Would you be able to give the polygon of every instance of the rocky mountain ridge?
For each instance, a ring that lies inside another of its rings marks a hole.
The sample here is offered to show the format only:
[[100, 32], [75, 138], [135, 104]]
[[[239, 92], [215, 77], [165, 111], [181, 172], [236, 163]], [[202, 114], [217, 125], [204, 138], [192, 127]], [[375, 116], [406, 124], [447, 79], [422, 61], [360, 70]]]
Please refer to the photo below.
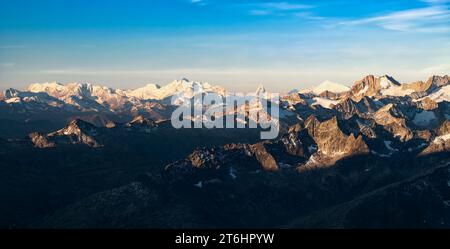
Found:
[[[390, 77], [367, 76], [349, 90], [337, 93], [327, 91], [320, 93], [295, 91], [280, 98], [280, 135], [277, 139], [262, 141], [257, 139], [260, 129], [174, 129], [167, 117], [175, 107], [164, 100], [148, 99], [154, 89], [162, 94], [162, 87], [150, 85], [130, 96], [130, 92], [89, 86], [34, 85], [30, 91], [6, 90], [0, 104], [0, 131], [9, 134], [23, 124], [30, 125], [20, 136], [0, 138], [0, 152], [1, 184], [0, 199], [8, 204], [5, 212], [0, 212], [0, 226], [14, 227], [115, 228], [122, 227], [151, 228], [195, 228], [352, 227], [364, 228], [395, 227], [447, 227], [449, 195], [448, 186], [450, 134], [449, 76], [433, 77], [424, 83], [401, 84]], [[227, 114], [246, 113], [251, 108], [261, 108], [261, 103], [254, 101]], [[39, 127], [39, 120], [60, 121], [44, 130]], [[192, 97], [191, 83], [184, 90], [188, 98]], [[215, 92], [217, 88], [205, 86], [206, 91]], [[262, 86], [258, 92], [267, 92]]]

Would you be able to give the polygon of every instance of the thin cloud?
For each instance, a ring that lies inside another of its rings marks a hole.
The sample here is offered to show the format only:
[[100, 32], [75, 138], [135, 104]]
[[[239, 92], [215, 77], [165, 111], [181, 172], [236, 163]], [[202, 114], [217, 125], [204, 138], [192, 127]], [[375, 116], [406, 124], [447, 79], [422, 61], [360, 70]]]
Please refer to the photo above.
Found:
[[262, 16], [271, 14], [272, 13], [271, 11], [263, 10], [250, 10], [250, 15], [258, 16]]
[[201, 6], [205, 6], [206, 4], [207, 3], [203, 0], [190, 0], [190, 3], [196, 5]]
[[16, 49], [23, 48], [26, 46], [20, 45], [0, 45], [0, 49]]
[[443, 64], [441, 65], [437, 65], [425, 68], [424, 69], [419, 72], [426, 75], [439, 75], [448, 74], [450, 71], [450, 64]]
[[423, 0], [421, 1], [432, 5], [443, 4], [450, 3], [450, 0]]
[[3, 62], [5, 63], [0, 63], [0, 67], [6, 68], [10, 68], [15, 66], [16, 64], [12, 62]]
[[[295, 15], [299, 11], [313, 8], [316, 6], [306, 4], [302, 4], [294, 3], [287, 1], [277, 2], [276, 0], [271, 2], [236, 2], [224, 3], [225, 7], [237, 9], [238, 8], [242, 11], [246, 12], [250, 15], [257, 16], [261, 16], [283, 14], [283, 15], [290, 14]], [[210, 5], [219, 5], [211, 1], [199, 0], [188, 0], [192, 4], [201, 6]], [[224, 7], [223, 5], [219, 7]]]
[[269, 2], [267, 3], [255, 4], [261, 8], [276, 10], [286, 11], [293, 10], [308, 9], [313, 7], [311, 5], [299, 4], [294, 4], [287, 2]]
[[448, 26], [450, 23], [450, 11], [444, 6], [429, 6], [429, 7], [405, 10], [372, 17], [355, 20], [341, 22], [340, 25], [351, 26], [356, 26], [373, 25], [381, 27], [388, 30], [411, 32], [448, 32]]
[[250, 8], [249, 13], [251, 15], [264, 15], [277, 14], [284, 13], [282, 14], [290, 13], [290, 12], [302, 10], [309, 9], [313, 8], [315, 6], [303, 4], [298, 4], [287, 2], [266, 2], [264, 3], [250, 3], [240, 4], [240, 6], [244, 6], [245, 7]]
[[313, 20], [318, 21], [324, 20], [327, 18], [320, 16], [318, 16], [310, 12], [298, 12], [294, 13], [295, 16], [301, 18], [309, 20]]

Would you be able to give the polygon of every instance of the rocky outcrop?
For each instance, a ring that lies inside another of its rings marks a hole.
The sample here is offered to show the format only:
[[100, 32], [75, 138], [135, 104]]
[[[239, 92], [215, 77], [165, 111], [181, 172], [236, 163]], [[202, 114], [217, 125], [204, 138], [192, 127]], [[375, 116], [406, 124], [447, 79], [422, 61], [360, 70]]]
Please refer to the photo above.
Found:
[[311, 116], [305, 123], [305, 126], [311, 136], [317, 145], [318, 149], [317, 153], [310, 158], [310, 160], [306, 165], [307, 167], [326, 166], [331, 166], [337, 161], [343, 158], [359, 155], [368, 154], [370, 150], [360, 134], [356, 139], [353, 134], [347, 135], [343, 133], [339, 127], [337, 118], [336, 117], [324, 122], [319, 122], [315, 117]]
[[433, 76], [431, 77], [425, 82], [420, 81], [409, 84], [404, 84], [402, 85], [403, 89], [408, 90], [412, 90], [411, 97], [414, 99], [418, 99], [423, 98], [437, 90], [450, 84], [450, 77], [447, 75], [443, 76]]
[[424, 110], [434, 110], [438, 108], [438, 103], [434, 101], [428, 97], [425, 98], [417, 103], [419, 108], [423, 109]]
[[430, 141], [432, 139], [433, 135], [431, 131], [427, 130], [418, 130], [420, 131], [415, 131], [415, 137], [422, 140], [426, 141]]
[[443, 122], [443, 123], [439, 128], [437, 132], [437, 134], [441, 136], [445, 135], [450, 134], [450, 120], [447, 120]]
[[251, 145], [243, 144], [229, 144], [219, 148], [215, 148], [207, 149], [209, 148], [197, 149], [187, 157], [187, 158], [168, 165], [165, 168], [170, 171], [187, 172], [191, 172], [191, 169], [213, 169], [218, 170], [220, 169], [229, 162], [235, 164], [236, 157], [250, 161], [253, 159], [260, 165], [261, 169], [268, 171], [277, 171], [279, 168], [275, 159], [267, 150], [263, 142]]
[[116, 124], [114, 122], [110, 121], [108, 121], [105, 125], [105, 127], [110, 129], [116, 127]]
[[332, 108], [338, 111], [344, 119], [348, 119], [355, 115], [361, 116], [360, 115], [362, 114], [358, 108], [356, 104], [351, 98], [347, 98], [340, 102]]
[[269, 171], [276, 171], [280, 168], [279, 167], [273, 156], [267, 151], [263, 143], [259, 143], [251, 146], [251, 150], [253, 153], [256, 159], [261, 165], [264, 170]]
[[336, 93], [329, 91], [325, 91], [319, 94], [319, 96], [323, 98], [334, 100], [335, 100], [339, 99], [342, 94]]
[[427, 147], [419, 154], [422, 155], [427, 155], [435, 153], [444, 152], [450, 151], [450, 121], [448, 120], [447, 120], [437, 129], [435, 138], [432, 140], [428, 147]]
[[[426, 84], [431, 86], [432, 87], [436, 88], [445, 86], [450, 84], [450, 76], [446, 75], [444, 76], [433, 76], [429, 78]], [[429, 90], [435, 90], [433, 89], [426, 89]]]
[[30, 137], [32, 144], [33, 142], [34, 147], [39, 148], [50, 148], [55, 147], [55, 143], [49, 141], [46, 136], [36, 132], [29, 134], [29, 139]]
[[47, 139], [52, 140], [56, 143], [61, 142], [59, 143], [80, 144], [84, 144], [90, 147], [96, 148], [101, 147], [101, 144], [96, 141], [94, 137], [97, 134], [96, 127], [91, 124], [81, 120], [77, 119], [72, 121], [64, 128], [53, 133], [47, 134]]
[[316, 152], [316, 146], [313, 139], [309, 136], [308, 132], [303, 128], [301, 124], [297, 124], [291, 127], [290, 126], [288, 133], [281, 138], [281, 143], [285, 151], [290, 155], [303, 158], [308, 158], [311, 154]]
[[426, 82], [420, 81], [416, 81], [418, 82], [415, 82], [407, 84], [402, 84], [402, 90], [411, 90], [417, 93], [420, 93], [428, 91], [432, 83], [428, 81]]
[[336, 105], [332, 108], [336, 110], [341, 114], [342, 119], [349, 119], [355, 115], [367, 119], [371, 118], [372, 116], [382, 105], [381, 103], [378, 103], [374, 100], [368, 97], [364, 96], [357, 103], [352, 98], [348, 97], [342, 100]]
[[128, 129], [133, 129], [137, 130], [141, 132], [150, 133], [157, 127], [157, 124], [152, 120], [150, 120], [140, 115], [138, 116], [137, 116], [130, 122], [126, 124], [126, 127], [130, 128]]
[[352, 98], [357, 102], [361, 100], [364, 96], [369, 97], [381, 96], [381, 89], [387, 89], [391, 87], [397, 87], [402, 86], [396, 80], [389, 76], [376, 77], [372, 75], [370, 75], [355, 83], [351, 90]]
[[282, 97], [282, 101], [284, 101], [285, 102], [287, 107], [291, 107], [296, 105], [298, 104], [303, 105], [307, 105], [307, 101], [303, 98], [302, 99], [302, 95], [298, 93], [293, 93]]
[[220, 165], [218, 161], [216, 156], [216, 152], [215, 147], [211, 149], [195, 150], [194, 152], [187, 157], [187, 159], [191, 164], [193, 167], [200, 168], [218, 168]]
[[354, 122], [356, 125], [356, 129], [352, 129], [351, 126], [349, 130], [354, 134], [361, 134], [368, 138], [373, 139], [379, 138], [375, 130], [376, 128], [376, 123], [371, 119], [361, 119], [357, 117], [353, 117], [355, 118], [349, 120], [349, 124], [347, 125], [352, 125]]
[[143, 126], [147, 127], [152, 128], [156, 126], [155, 122], [144, 117], [140, 115], [140, 116], [135, 117], [132, 121], [127, 124], [127, 126], [131, 127], [134, 126]]
[[394, 104], [388, 104], [382, 108], [377, 111], [374, 116], [375, 122], [380, 125], [386, 130], [391, 133], [394, 137], [398, 137], [402, 141], [406, 141], [412, 139], [413, 135], [412, 131], [408, 127], [406, 123], [406, 119], [405, 117], [398, 108], [396, 108]]

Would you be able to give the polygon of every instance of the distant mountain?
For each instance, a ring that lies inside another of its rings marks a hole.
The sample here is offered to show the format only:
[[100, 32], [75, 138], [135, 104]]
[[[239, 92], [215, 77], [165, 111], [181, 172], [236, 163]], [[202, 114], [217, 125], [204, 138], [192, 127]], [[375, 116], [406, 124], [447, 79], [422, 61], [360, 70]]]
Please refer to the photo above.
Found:
[[434, 76], [429, 79], [426, 83], [421, 82], [417, 82], [409, 84], [401, 84], [391, 77], [387, 76], [376, 77], [371, 74], [363, 79], [356, 82], [351, 91], [353, 98], [358, 99], [362, 98], [363, 96], [374, 97], [390, 96], [401, 97], [411, 95], [409, 96], [426, 95], [438, 91], [450, 84], [450, 78], [447, 76], [439, 77], [441, 76]]
[[343, 85], [330, 81], [326, 80], [328, 81], [325, 81], [319, 85], [313, 88], [312, 92], [318, 95], [319, 95], [327, 91], [334, 93], [339, 93], [346, 92], [350, 90], [350, 88], [344, 85]]
[[127, 96], [139, 98], [137, 99], [161, 99], [165, 98], [160, 96], [162, 91], [160, 86], [156, 84], [149, 84], [143, 87], [139, 88], [138, 88], [134, 90], [130, 90], [127, 92]]
[[43, 84], [33, 84], [28, 87], [28, 91], [32, 93], [47, 93], [48, 95], [60, 100], [67, 104], [77, 107], [83, 110], [95, 110], [110, 111], [119, 109], [129, 101], [124, 91], [117, 89], [117, 90], [101, 86], [84, 83], [71, 83], [64, 85], [57, 83], [45, 83]]
[[[185, 98], [192, 98], [195, 94], [204, 93], [215, 93], [221, 96], [225, 96], [232, 93], [219, 86], [213, 86], [207, 83], [195, 82], [184, 79], [173, 82], [165, 86], [150, 84], [142, 88], [127, 91], [119, 89], [113, 89], [101, 86], [84, 83], [70, 83], [66, 85], [55, 83], [31, 84], [26, 92], [13, 89], [9, 89], [2, 93], [1, 104], [16, 108], [22, 106], [28, 111], [48, 110], [50, 108], [57, 108], [69, 113], [85, 113], [94, 112], [109, 115], [124, 115], [128, 117], [143, 115], [153, 119], [162, 119], [170, 117], [170, 97], [182, 93]], [[292, 93], [282, 98], [286, 99], [290, 96], [300, 94], [302, 99], [312, 106], [319, 105], [328, 109], [343, 102], [349, 97], [357, 102], [365, 97], [378, 99], [390, 97], [410, 97], [417, 103], [433, 101], [437, 103], [449, 100], [449, 76], [433, 76], [426, 82], [417, 82], [409, 84], [401, 84], [389, 76], [376, 77], [371, 75], [355, 83], [351, 89], [345, 86], [327, 80], [309, 92], [299, 93]], [[266, 93], [265, 87], [260, 86], [255, 93]]]
[[42, 148], [48, 148], [56, 146], [58, 144], [84, 144], [90, 147], [96, 148], [101, 146], [95, 139], [95, 137], [98, 133], [97, 128], [91, 124], [81, 120], [75, 120], [70, 122], [66, 127], [57, 131], [46, 135], [42, 135], [38, 133], [31, 133], [29, 136], [35, 147]]
[[144, 87], [133, 90], [127, 92], [127, 96], [131, 97], [135, 97], [139, 99], [147, 99], [162, 100], [169, 97], [173, 96], [179, 93], [183, 93], [187, 96], [192, 97], [196, 94], [201, 93], [216, 93], [222, 96], [226, 96], [226, 91], [224, 88], [217, 86], [213, 86], [208, 83], [195, 82], [184, 78], [184, 79], [174, 81], [166, 86], [161, 87], [158, 85], [150, 84]]
[[259, 85], [255, 93], [256, 96], [261, 95], [267, 93], [266, 89], [263, 85]]

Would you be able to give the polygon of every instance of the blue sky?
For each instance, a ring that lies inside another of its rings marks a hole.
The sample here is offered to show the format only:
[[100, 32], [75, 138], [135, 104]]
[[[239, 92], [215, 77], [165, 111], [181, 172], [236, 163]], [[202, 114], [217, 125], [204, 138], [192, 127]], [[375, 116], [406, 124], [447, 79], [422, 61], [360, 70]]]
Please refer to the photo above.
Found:
[[0, 90], [9, 87], [22, 88], [33, 82], [59, 81], [63, 83], [77, 81], [98, 83], [104, 85], [128, 89], [151, 83], [163, 84], [182, 77], [219, 84], [235, 90], [248, 91], [263, 83], [271, 91], [280, 91], [316, 85], [325, 80], [330, 80], [349, 85], [368, 74], [389, 74], [403, 82], [425, 80], [429, 75], [450, 73], [450, 2], [446, 0], [372, 0], [360, 1], [338, 0], [329, 1], [273, 0], [262, 1], [250, 0], [109, 0], [76, 0], [0, 0]]

